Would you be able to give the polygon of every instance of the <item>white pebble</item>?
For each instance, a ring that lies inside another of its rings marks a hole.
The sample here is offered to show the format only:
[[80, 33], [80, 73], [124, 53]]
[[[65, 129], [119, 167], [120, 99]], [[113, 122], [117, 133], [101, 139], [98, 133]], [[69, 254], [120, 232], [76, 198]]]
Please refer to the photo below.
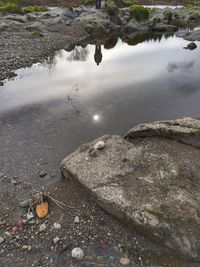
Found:
[[25, 250], [31, 251], [32, 249], [33, 248], [29, 245], [24, 245], [23, 244], [22, 249]]
[[105, 142], [104, 141], [100, 141], [96, 143], [93, 148], [96, 150], [99, 150], [104, 148], [105, 146]]
[[72, 258], [79, 260], [80, 260], [84, 257], [84, 253], [82, 249], [78, 247], [77, 247], [73, 249], [71, 254]]
[[61, 224], [57, 223], [54, 223], [54, 228], [58, 230], [62, 229], [61, 228]]
[[4, 238], [0, 236], [0, 244], [4, 242]]
[[130, 259], [126, 257], [122, 257], [120, 260], [120, 264], [125, 265], [129, 265], [130, 263]]
[[75, 224], [79, 224], [80, 222], [80, 220], [78, 216], [75, 216], [74, 221]]
[[39, 232], [42, 232], [46, 230], [46, 226], [44, 222], [43, 224], [41, 224], [39, 228]]

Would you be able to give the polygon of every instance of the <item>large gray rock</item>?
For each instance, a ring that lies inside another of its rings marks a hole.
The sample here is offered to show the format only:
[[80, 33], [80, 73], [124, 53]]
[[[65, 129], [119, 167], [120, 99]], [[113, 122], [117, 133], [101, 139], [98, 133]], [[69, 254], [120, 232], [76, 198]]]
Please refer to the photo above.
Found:
[[188, 40], [189, 41], [200, 41], [200, 29], [196, 30], [195, 30], [187, 35], [186, 35], [184, 39]]
[[[104, 136], [89, 143], [82, 146], [62, 161], [61, 166], [62, 174], [68, 178], [72, 177], [89, 190], [98, 204], [108, 212], [132, 227], [132, 228], [174, 250], [187, 259], [200, 260], [200, 154], [200, 121], [189, 118], [179, 120], [151, 123], [137, 126], [129, 131], [125, 139], [119, 136]], [[100, 140], [105, 142], [105, 147], [100, 150], [94, 151], [93, 146]]]
[[193, 30], [191, 33], [191, 31], [187, 31], [185, 30], [176, 32], [176, 36], [179, 37], [186, 39], [184, 40], [193, 41], [200, 41], [200, 29], [195, 29], [197, 30]]

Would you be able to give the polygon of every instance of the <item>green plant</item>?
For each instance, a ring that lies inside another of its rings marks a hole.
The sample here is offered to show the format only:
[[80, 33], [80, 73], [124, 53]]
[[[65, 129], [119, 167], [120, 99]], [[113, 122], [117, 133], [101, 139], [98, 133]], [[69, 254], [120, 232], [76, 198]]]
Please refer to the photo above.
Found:
[[133, 1], [131, 0], [123, 0], [124, 5], [129, 7], [129, 6], [133, 5]]
[[198, 21], [199, 19], [199, 14], [197, 12], [194, 12], [190, 13], [188, 18], [188, 22]]
[[48, 11], [48, 8], [45, 6], [40, 6], [34, 5], [36, 6], [28, 6], [23, 9], [25, 13], [36, 12], [43, 12]]
[[83, 0], [82, 3], [82, 4], [86, 6], [93, 5], [94, 5], [95, 1], [93, 0]]
[[111, 16], [113, 16], [118, 14], [119, 10], [117, 6], [115, 1], [113, 0], [107, 0], [105, 4], [106, 9], [107, 13]]
[[163, 13], [165, 18], [168, 22], [169, 24], [171, 21], [173, 16], [172, 11], [168, 10], [165, 10], [164, 13]]
[[195, 0], [197, 1], [193, 1], [191, 2], [186, 4], [185, 7], [188, 8], [199, 7], [200, 5], [200, 0]]
[[149, 17], [149, 12], [148, 8], [146, 8], [140, 5], [133, 5], [129, 7], [129, 11], [131, 16], [133, 17], [138, 21], [143, 21], [148, 19]]
[[20, 14], [22, 13], [22, 9], [21, 6], [18, 1], [14, 0], [2, 0], [4, 1], [0, 1], [0, 12], [5, 13], [15, 13]]

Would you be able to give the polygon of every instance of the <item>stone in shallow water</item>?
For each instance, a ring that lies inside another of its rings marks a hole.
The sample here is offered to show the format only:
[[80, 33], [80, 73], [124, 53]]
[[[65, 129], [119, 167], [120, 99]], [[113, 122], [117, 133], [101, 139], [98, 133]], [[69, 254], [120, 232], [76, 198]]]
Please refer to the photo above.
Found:
[[[89, 190], [98, 204], [108, 212], [124, 222], [130, 225], [136, 230], [153, 239], [159, 241], [163, 244], [173, 249], [186, 258], [200, 260], [200, 198], [200, 121], [189, 118], [185, 118], [180, 120], [156, 122], [149, 124], [140, 125], [130, 130], [126, 136], [127, 140], [119, 136], [104, 136], [92, 142], [82, 146], [62, 161], [61, 166], [62, 173], [66, 177], [72, 177], [77, 180]], [[98, 157], [88, 157], [89, 150], [100, 140], [105, 141], [105, 148], [99, 151]]]

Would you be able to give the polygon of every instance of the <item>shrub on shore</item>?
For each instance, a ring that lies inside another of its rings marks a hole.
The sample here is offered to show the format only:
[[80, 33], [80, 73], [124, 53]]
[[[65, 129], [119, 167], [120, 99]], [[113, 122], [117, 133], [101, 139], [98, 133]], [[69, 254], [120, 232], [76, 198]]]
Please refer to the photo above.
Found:
[[20, 3], [18, 1], [14, 0], [3, 0], [1, 1], [0, 2], [0, 12], [5, 13], [13, 13], [20, 14], [22, 13], [22, 9]]
[[137, 21], [141, 21], [148, 20], [149, 16], [149, 12], [148, 8], [146, 8], [140, 5], [133, 5], [129, 7], [130, 15], [136, 19]]
[[25, 13], [36, 12], [43, 12], [48, 11], [48, 7], [44, 6], [40, 6], [36, 5], [34, 6], [27, 6], [24, 8], [23, 9]]

